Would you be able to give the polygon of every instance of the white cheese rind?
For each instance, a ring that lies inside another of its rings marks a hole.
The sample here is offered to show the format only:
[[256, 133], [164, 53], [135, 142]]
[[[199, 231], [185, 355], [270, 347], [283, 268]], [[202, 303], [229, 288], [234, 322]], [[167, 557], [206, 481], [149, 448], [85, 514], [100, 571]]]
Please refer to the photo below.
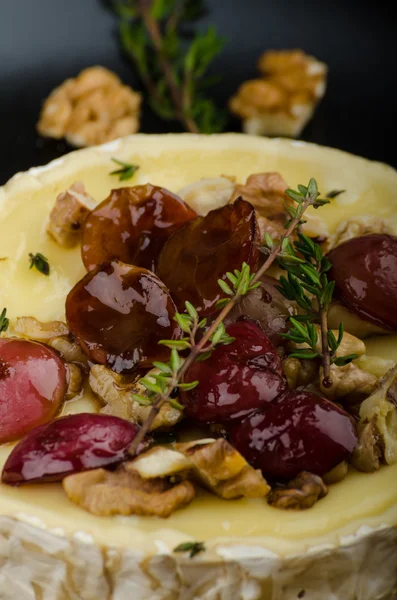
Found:
[[[176, 513], [168, 521], [129, 519], [102, 520], [80, 510], [50, 486], [13, 489], [0, 485], [0, 551], [0, 600], [103, 600], [269, 600], [293, 600], [305, 589], [305, 600], [390, 600], [397, 587], [397, 541], [396, 537], [397, 513], [396, 468], [387, 467], [378, 474], [355, 476], [339, 484], [310, 511], [293, 516], [258, 502], [226, 502], [200, 495], [188, 509]], [[70, 288], [84, 273], [78, 248], [65, 252], [44, 236], [46, 223], [56, 195], [81, 178], [92, 196], [101, 201], [112, 187], [125, 186], [109, 176], [112, 156], [141, 165], [131, 185], [149, 182], [178, 190], [202, 178], [213, 179], [224, 173], [242, 182], [253, 172], [281, 170], [292, 188], [315, 176], [323, 193], [335, 189], [348, 190], [321, 211], [331, 234], [340, 220], [355, 214], [376, 214], [397, 224], [397, 173], [389, 167], [337, 151], [300, 142], [262, 139], [233, 134], [218, 136], [171, 135], [161, 136], [133, 136], [99, 148], [78, 151], [44, 167], [17, 176], [0, 190], [0, 257], [9, 257], [0, 264], [0, 306], [8, 307], [11, 319], [29, 313], [41, 320], [63, 319], [63, 301]], [[40, 278], [26, 268], [26, 255], [31, 250], [51, 255], [52, 271], [50, 278]], [[208, 550], [192, 560], [171, 551], [179, 542], [202, 537]], [[397, 338], [390, 336], [388, 342], [374, 338], [368, 342], [369, 354], [397, 359]], [[64, 410], [96, 410], [92, 399], [85, 398]], [[0, 465], [6, 454], [0, 447]]]
[[347, 543], [332, 547], [315, 549], [299, 556], [287, 556], [282, 559], [261, 546], [208, 544], [206, 553], [191, 559], [174, 554], [159, 554], [148, 557], [138, 551], [108, 547], [104, 550], [92, 543], [81, 541], [80, 536], [62, 537], [7, 517], [0, 517], [0, 600], [7, 600], [127, 600], [296, 600], [303, 591], [305, 600], [390, 600], [397, 591], [397, 528], [383, 527], [358, 534]]

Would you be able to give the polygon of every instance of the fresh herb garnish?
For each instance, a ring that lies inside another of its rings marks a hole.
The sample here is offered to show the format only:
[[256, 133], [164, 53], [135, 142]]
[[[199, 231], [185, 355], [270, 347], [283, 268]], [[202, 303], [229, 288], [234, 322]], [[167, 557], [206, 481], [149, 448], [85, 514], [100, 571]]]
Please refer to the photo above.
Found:
[[110, 159], [115, 163], [121, 167], [111, 172], [110, 171], [110, 175], [115, 176], [119, 176], [119, 181], [123, 181], [131, 179], [135, 173], [139, 168], [139, 166], [124, 162], [119, 160], [115, 158]]
[[194, 558], [198, 554], [206, 550], [205, 544], [202, 542], [186, 542], [180, 544], [174, 548], [173, 553], [189, 553], [189, 558]]
[[48, 276], [50, 273], [50, 267], [48, 259], [40, 253], [33, 254], [29, 252], [30, 269], [35, 268], [44, 275]]
[[[291, 260], [300, 261], [298, 257], [292, 258], [289, 242], [289, 238], [297, 228], [305, 211], [309, 206], [318, 207], [329, 202], [319, 198], [316, 181], [312, 179], [307, 187], [299, 185], [298, 192], [289, 189], [289, 195], [297, 204], [296, 208], [289, 212], [291, 217], [285, 230], [278, 243], [268, 238], [269, 246], [266, 250], [268, 256], [257, 273], [251, 273], [249, 265], [243, 264], [241, 270], [235, 270], [234, 274], [228, 272], [218, 283], [226, 296], [217, 302], [220, 312], [208, 328], [206, 319], [200, 320], [197, 310], [190, 303], [186, 302], [186, 312], [176, 314], [174, 318], [186, 335], [180, 340], [163, 340], [159, 342], [171, 349], [171, 357], [168, 363], [154, 362], [154, 366], [160, 370], [160, 374], [147, 376], [140, 381], [149, 392], [148, 396], [133, 395], [134, 400], [146, 405], [151, 404], [151, 409], [129, 449], [129, 453], [134, 456], [140, 444], [143, 440], [164, 403], [169, 402], [179, 409], [184, 409], [172, 396], [175, 389], [192, 389], [198, 385], [198, 381], [183, 383], [184, 375], [195, 361], [208, 359], [215, 347], [220, 344], [228, 344], [234, 341], [227, 333], [223, 322], [226, 317], [243, 296], [259, 285], [262, 276], [280, 255], [284, 257], [288, 255]], [[190, 351], [184, 360], [179, 355], [179, 351]]]
[[6, 317], [7, 311], [6, 307], [5, 309], [4, 307], [0, 315], [0, 332], [4, 332], [8, 329], [9, 323], [9, 319]]
[[178, 120], [188, 132], [215, 133], [223, 130], [226, 120], [225, 114], [218, 109], [206, 93], [206, 89], [214, 80], [206, 75], [210, 65], [224, 46], [224, 39], [218, 36], [212, 26], [206, 32], [198, 32], [192, 37], [191, 25], [206, 12], [204, 3], [200, 0], [109, 0], [112, 7], [120, 19], [120, 40], [125, 53], [132, 60], [147, 91], [149, 103], [153, 111], [163, 120]]
[[346, 192], [346, 190], [338, 190], [336, 189], [331, 191], [326, 194], [326, 198], [330, 199], [334, 199], [335, 198], [341, 194]]
[[[328, 258], [324, 255], [320, 245], [301, 233], [298, 233], [298, 240], [292, 244], [289, 239], [284, 240], [282, 252], [278, 256], [279, 266], [287, 271], [287, 277], [281, 276], [277, 288], [286, 299], [294, 301], [306, 312], [290, 318], [291, 326], [287, 334], [281, 334], [287, 339], [297, 344], [304, 344], [305, 348], [296, 349], [290, 356], [301, 359], [311, 359], [320, 358], [323, 366], [323, 385], [329, 388], [332, 384], [330, 377], [330, 365], [343, 366], [358, 358], [356, 354], [336, 357], [336, 353], [342, 341], [344, 330], [342, 322], [339, 327], [338, 338], [328, 327], [328, 309], [334, 292], [335, 282], [328, 280], [327, 273], [332, 266]], [[315, 324], [319, 324], [321, 337], [320, 343], [321, 351], [319, 347], [318, 332]]]

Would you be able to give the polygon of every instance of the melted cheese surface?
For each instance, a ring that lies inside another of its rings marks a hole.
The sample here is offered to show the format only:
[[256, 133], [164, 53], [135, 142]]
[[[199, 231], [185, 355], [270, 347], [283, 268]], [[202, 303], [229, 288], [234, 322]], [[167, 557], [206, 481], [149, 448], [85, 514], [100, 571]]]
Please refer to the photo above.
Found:
[[[149, 182], [177, 192], [186, 185], [203, 178], [230, 175], [242, 183], [249, 174], [267, 171], [279, 171], [293, 188], [315, 176], [323, 193], [336, 189], [347, 190], [314, 214], [323, 217], [331, 233], [340, 221], [355, 215], [374, 215], [384, 218], [397, 230], [397, 173], [391, 168], [333, 150], [291, 141], [271, 140], [228, 134], [221, 136], [136, 136], [96, 149], [78, 151], [43, 169], [34, 169], [11, 180], [0, 192], [0, 308], [6, 305], [11, 322], [16, 316], [33, 316], [43, 321], [63, 319], [65, 298], [70, 289], [85, 273], [78, 247], [67, 251], [60, 247], [45, 233], [49, 215], [57, 195], [77, 180], [82, 180], [90, 194], [99, 202], [106, 198], [112, 188]], [[329, 495], [306, 512], [280, 511], [269, 506], [265, 500], [225, 501], [201, 491], [191, 505], [175, 513], [167, 520], [144, 517], [97, 518], [68, 501], [60, 484], [36, 485], [14, 488], [0, 484], [0, 514], [13, 516], [45, 528], [69, 535], [83, 531], [91, 535], [100, 544], [154, 551], [163, 543], [170, 548], [188, 536], [200, 540], [244, 538], [244, 544], [262, 542], [270, 550], [281, 554], [300, 552], [314, 545], [337, 544], [346, 536], [353, 535], [363, 527], [397, 526], [397, 464], [373, 474], [363, 474], [352, 470], [344, 481], [330, 487]], [[367, 353], [397, 361], [397, 335], [367, 339]], [[141, 166], [133, 179], [122, 184], [109, 175], [112, 156]], [[89, 393], [66, 404], [63, 413], [96, 411], [98, 407], [95, 399]], [[49, 278], [29, 269], [28, 252], [40, 252], [49, 258], [51, 269]], [[0, 448], [0, 467], [10, 451], [10, 445]]]

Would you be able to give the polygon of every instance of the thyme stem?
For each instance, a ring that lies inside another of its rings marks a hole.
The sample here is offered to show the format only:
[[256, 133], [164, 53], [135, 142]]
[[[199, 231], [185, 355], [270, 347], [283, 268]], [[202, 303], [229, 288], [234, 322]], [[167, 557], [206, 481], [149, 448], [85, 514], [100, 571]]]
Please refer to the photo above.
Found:
[[194, 133], [199, 133], [200, 131], [196, 123], [186, 112], [184, 105], [184, 100], [183, 95], [180, 91], [171, 66], [163, 51], [163, 39], [158, 22], [152, 17], [148, 3], [144, 0], [140, 0], [138, 4], [138, 9], [145, 24], [148, 33], [153, 43], [153, 45], [158, 55], [160, 66], [168, 86], [172, 98], [176, 108], [177, 117], [185, 126], [188, 131]]
[[[171, 379], [169, 384], [164, 392], [159, 395], [153, 403], [149, 414], [131, 445], [129, 449], [129, 455], [135, 456], [137, 449], [150, 429], [156, 417], [164, 404], [169, 398], [177, 383], [182, 380], [188, 369], [196, 360], [218, 327], [241, 298], [242, 294], [237, 292], [223, 308], [201, 339], [192, 347], [190, 352], [178, 371]], [[297, 216], [293, 218], [285, 232], [281, 237], [279, 241], [271, 250], [268, 257], [253, 279], [252, 284], [258, 282], [262, 276], [271, 266], [281, 251], [285, 239], [289, 238], [295, 229], [299, 225], [302, 215], [306, 209], [315, 202], [315, 198], [309, 196], [302, 204], [302, 209]]]

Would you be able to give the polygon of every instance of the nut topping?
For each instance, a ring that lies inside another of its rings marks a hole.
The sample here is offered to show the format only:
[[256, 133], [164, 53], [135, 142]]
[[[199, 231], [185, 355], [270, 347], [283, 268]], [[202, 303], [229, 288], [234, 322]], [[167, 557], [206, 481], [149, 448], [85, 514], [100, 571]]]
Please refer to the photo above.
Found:
[[120, 515], [153, 515], [165, 518], [169, 516], [177, 509], [191, 502], [195, 494], [195, 489], [189, 481], [183, 481], [179, 483], [172, 483], [168, 480], [158, 478], [149, 480], [141, 478], [137, 471], [132, 468], [132, 463], [125, 463], [112, 472], [101, 468], [66, 477], [63, 482], [64, 489], [70, 500], [93, 514], [101, 516]]
[[58, 139], [65, 137], [70, 144], [79, 147], [99, 144], [138, 132], [139, 126], [141, 95], [124, 85], [116, 75], [103, 67], [96, 66], [84, 70], [74, 79], [69, 79], [53, 91], [45, 102], [37, 126], [37, 130], [41, 135]]
[[194, 469], [194, 473], [198, 481], [217, 495], [225, 499], [230, 499], [242, 497], [255, 498], [266, 496], [270, 489], [259, 470], [254, 470], [237, 450], [225, 439], [221, 438], [215, 441], [209, 440], [179, 444], [175, 444], [175, 448], [190, 460]]
[[327, 495], [328, 489], [321, 477], [311, 473], [303, 471], [284, 488], [277, 488], [271, 491], [268, 497], [268, 503], [273, 507], [286, 510], [302, 510], [310, 508], [319, 500]]
[[48, 231], [58, 244], [64, 247], [70, 248], [75, 246], [80, 241], [82, 226], [88, 214], [97, 204], [90, 195], [86, 192], [84, 184], [80, 181], [73, 184], [69, 189], [57, 196], [55, 205], [50, 214], [50, 218], [48, 226]]
[[359, 424], [357, 429], [359, 438], [357, 445], [353, 452], [351, 459], [352, 465], [358, 470], [364, 472], [373, 472], [379, 470], [380, 466], [380, 460], [382, 457], [382, 442], [381, 437], [376, 425], [376, 418], [372, 418], [369, 422]]
[[[101, 413], [120, 417], [137, 424], [142, 424], [146, 419], [151, 409], [151, 405], [145, 406], [141, 405], [132, 399], [132, 394], [147, 396], [149, 391], [134, 378], [118, 375], [105, 367], [100, 365], [93, 365], [90, 370], [89, 383], [93, 391], [106, 405], [102, 408]], [[165, 403], [161, 408], [152, 425], [151, 431], [161, 428], [168, 428], [172, 427], [182, 419], [182, 413], [177, 409], [172, 407], [169, 403]], [[156, 369], [152, 369], [147, 375], [149, 377], [151, 372], [160, 372]]]
[[47, 343], [53, 339], [60, 336], [67, 336], [69, 332], [67, 325], [61, 321], [41, 322], [34, 317], [17, 317], [13, 330], [18, 336], [25, 337], [32, 340]]

